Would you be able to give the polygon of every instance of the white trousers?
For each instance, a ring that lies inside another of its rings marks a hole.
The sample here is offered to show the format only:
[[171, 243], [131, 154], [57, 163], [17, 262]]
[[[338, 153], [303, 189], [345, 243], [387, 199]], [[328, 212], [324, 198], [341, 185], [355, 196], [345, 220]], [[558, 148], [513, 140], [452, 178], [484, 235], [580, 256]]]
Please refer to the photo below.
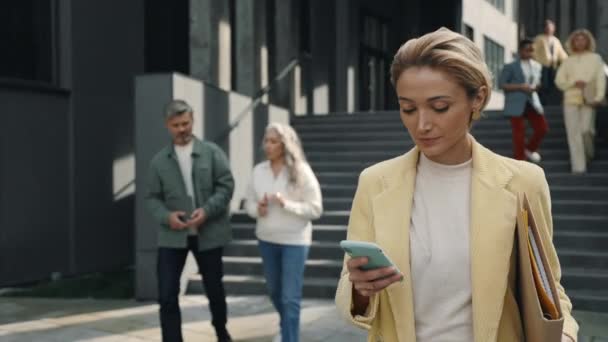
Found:
[[564, 119], [570, 155], [571, 166], [572, 172], [577, 173], [586, 172], [586, 165], [587, 161], [593, 158], [594, 152], [595, 120], [595, 112], [593, 108], [589, 106], [579, 105], [565, 105], [564, 110]]

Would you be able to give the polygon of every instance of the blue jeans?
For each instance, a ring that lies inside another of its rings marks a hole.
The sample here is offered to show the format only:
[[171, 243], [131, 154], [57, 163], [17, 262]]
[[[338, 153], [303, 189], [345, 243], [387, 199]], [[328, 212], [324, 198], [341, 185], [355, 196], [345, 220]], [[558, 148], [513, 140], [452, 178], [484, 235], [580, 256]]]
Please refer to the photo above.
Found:
[[282, 342], [299, 342], [300, 303], [302, 295], [303, 279], [305, 264], [309, 250], [309, 246], [301, 245], [288, 245], [272, 243], [259, 240], [259, 248], [263, 261], [263, 267], [268, 291], [272, 302], [280, 317], [280, 325]]

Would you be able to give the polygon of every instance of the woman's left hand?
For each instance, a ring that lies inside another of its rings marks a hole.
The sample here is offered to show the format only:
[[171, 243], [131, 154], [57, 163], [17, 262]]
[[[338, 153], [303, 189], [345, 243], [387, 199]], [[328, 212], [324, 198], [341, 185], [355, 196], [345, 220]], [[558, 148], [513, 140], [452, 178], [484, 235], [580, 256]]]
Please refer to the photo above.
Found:
[[561, 342], [574, 342], [568, 335], [564, 334], [562, 334]]
[[285, 200], [281, 193], [279, 192], [276, 193], [270, 196], [270, 199], [275, 203], [283, 207], [285, 206]]

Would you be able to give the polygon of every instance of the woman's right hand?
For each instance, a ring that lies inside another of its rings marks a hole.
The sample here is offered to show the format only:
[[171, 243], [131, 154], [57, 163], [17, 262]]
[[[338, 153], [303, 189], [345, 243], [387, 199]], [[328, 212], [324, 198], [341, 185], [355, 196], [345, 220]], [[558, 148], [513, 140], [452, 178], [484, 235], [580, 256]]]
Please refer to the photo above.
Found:
[[360, 268], [368, 263], [367, 257], [359, 257], [348, 260], [346, 265], [349, 273], [349, 280], [352, 282], [354, 290], [360, 295], [365, 297], [369, 297], [383, 290], [392, 284], [403, 279], [403, 275], [396, 270], [396, 268], [391, 266], [369, 270], [364, 270]]
[[268, 204], [269, 202], [267, 194], [264, 194], [264, 195], [263, 199], [259, 201], [257, 206], [258, 214], [261, 217], [263, 217], [267, 215], [268, 209]]

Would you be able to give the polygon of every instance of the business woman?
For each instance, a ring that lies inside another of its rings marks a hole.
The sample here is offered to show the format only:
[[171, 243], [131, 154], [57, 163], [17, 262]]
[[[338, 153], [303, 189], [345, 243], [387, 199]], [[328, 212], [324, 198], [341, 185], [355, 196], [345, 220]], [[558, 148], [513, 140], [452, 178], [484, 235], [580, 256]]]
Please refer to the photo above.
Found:
[[564, 118], [570, 155], [572, 173], [579, 174], [587, 172], [587, 162], [593, 158], [594, 154], [595, 120], [595, 107], [603, 101], [605, 96], [606, 80], [604, 73], [604, 63], [602, 57], [595, 52], [596, 46], [594, 37], [588, 30], [578, 29], [571, 34], [566, 45], [571, 54], [559, 68], [555, 80], [556, 86], [564, 92]]
[[447, 29], [442, 29], [415, 39], [408, 40], [396, 53], [391, 68], [391, 78], [397, 93], [402, 121], [417, 146], [405, 154], [369, 167], [361, 173], [349, 220], [348, 239], [374, 242], [381, 246], [403, 274], [398, 274], [390, 267], [367, 271], [359, 269], [367, 262], [365, 258], [346, 258], [336, 294], [336, 303], [340, 312], [356, 325], [369, 330], [368, 341], [412, 342], [449, 341], [502, 342], [523, 341], [523, 329], [516, 299], [516, 264], [514, 242], [518, 193], [525, 192], [528, 196], [539, 228], [547, 232], [543, 240], [554, 275], [565, 320], [562, 341], [576, 341], [578, 327], [571, 315], [571, 303], [559, 282], [561, 273], [558, 259], [552, 241], [551, 205], [548, 185], [542, 169], [530, 163], [499, 156], [476, 142], [469, 132], [472, 122], [478, 120], [490, 97], [491, 76], [479, 50], [470, 40]]

